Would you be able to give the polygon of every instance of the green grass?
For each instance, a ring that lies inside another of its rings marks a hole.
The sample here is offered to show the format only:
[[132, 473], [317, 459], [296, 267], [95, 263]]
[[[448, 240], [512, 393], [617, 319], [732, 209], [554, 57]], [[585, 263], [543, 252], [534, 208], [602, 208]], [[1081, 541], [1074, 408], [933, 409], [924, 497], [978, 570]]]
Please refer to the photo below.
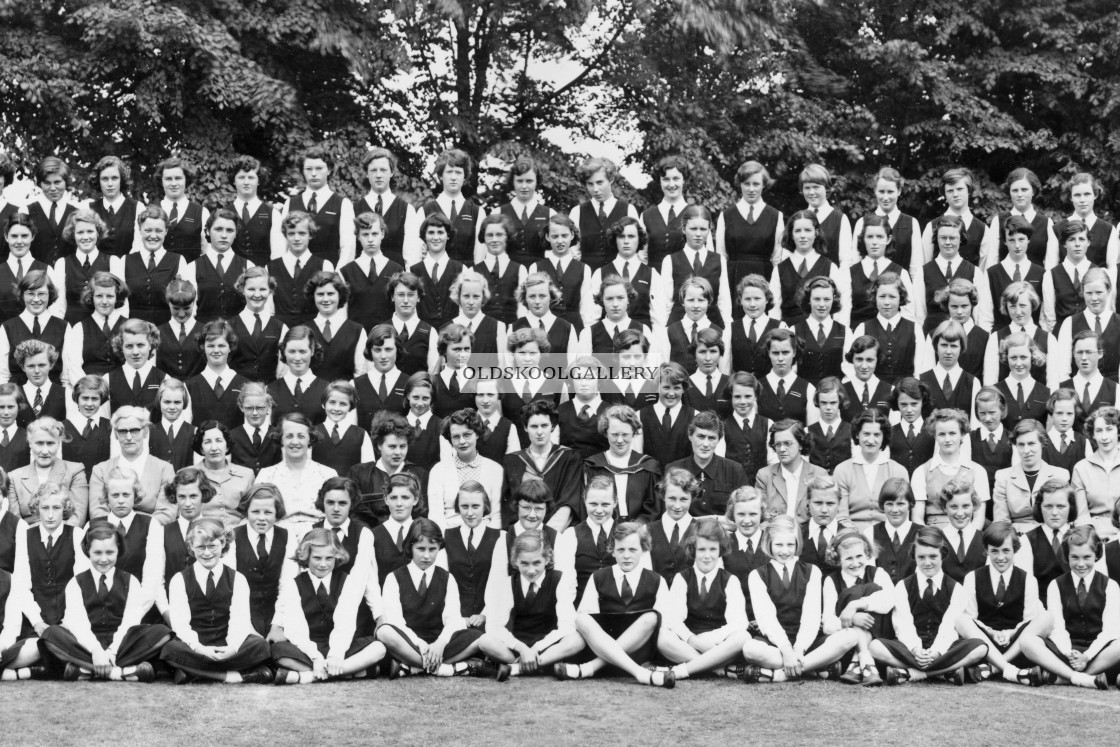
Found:
[[922, 683], [874, 690], [820, 682], [753, 685], [710, 679], [685, 681], [669, 692], [615, 679], [560, 683], [546, 677], [505, 682], [417, 677], [398, 681], [331, 683], [290, 687], [202, 684], [177, 687], [162, 681], [155, 684], [27, 682], [0, 685], [0, 744], [88, 745], [92, 744], [197, 745], [224, 744], [437, 744], [537, 745], [662, 744], [858, 744], [1083, 745], [1104, 742], [1120, 717], [1120, 694], [1059, 687], [1032, 689], [993, 682], [960, 688], [945, 684]]

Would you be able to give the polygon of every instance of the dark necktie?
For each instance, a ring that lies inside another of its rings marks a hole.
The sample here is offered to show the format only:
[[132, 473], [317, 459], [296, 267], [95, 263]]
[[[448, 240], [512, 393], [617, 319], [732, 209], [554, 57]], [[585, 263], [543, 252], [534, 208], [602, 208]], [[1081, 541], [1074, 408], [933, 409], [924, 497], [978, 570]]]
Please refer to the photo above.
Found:
[[826, 441], [832, 441], [834, 434], [834, 427], [831, 425], [829, 425], [826, 432]]
[[2, 430], [2, 435], [0, 435], [0, 447], [4, 448], [8, 448], [10, 444], [10, 440], [7, 429]]
[[215, 399], [221, 399], [225, 392], [225, 390], [220, 379], [217, 379], [215, 383], [214, 389]]
[[331, 528], [334, 535], [339, 542], [342, 543], [343, 539], [341, 531], [341, 527], [336, 527]]
[[927, 579], [927, 585], [922, 597], [923, 601], [928, 605], [933, 603], [935, 595], [932, 577]]
[[679, 524], [674, 524], [673, 530], [671, 534], [670, 540], [670, 544], [671, 548], [675, 551], [679, 544], [680, 536], [680, 531]]
[[[1013, 282], [1021, 282], [1022, 278], [1020, 267], [1016, 263], [1013, 278]], [[1001, 578], [1001, 584], [1002, 582], [1002, 576]]]
[[800, 277], [805, 278], [808, 273], [808, 267], [806, 258], [802, 260], [798, 269], [798, 273]]
[[49, 217], [49, 221], [53, 229], [58, 227], [57, 213], [57, 209], [58, 205], [57, 202], [52, 202]]
[[453, 370], [449, 382], [449, 391], [451, 395], [458, 396], [461, 392], [456, 370]]
[[205, 594], [208, 599], [212, 598], [215, 592], [215, 585], [214, 572], [210, 571], [207, 576], [207, 580]]
[[253, 437], [252, 441], [255, 450], [259, 450], [262, 444], [262, 440], [259, 428], [253, 428]]
[[605, 206], [605, 202], [598, 202], [598, 208], [597, 215], [598, 219], [601, 224], [605, 223], [606, 219]]
[[1001, 575], [995, 594], [997, 605], [1002, 605], [1006, 594], [1006, 586], [1003, 575]]
[[308, 212], [313, 214], [317, 213], [318, 209], [317, 200], [317, 194], [313, 192], [307, 204]]
[[177, 223], [179, 218], [178, 207], [177, 203], [174, 203], [172, 207], [171, 211], [169, 215], [169, 224], [173, 226], [173, 225]]
[[180, 324], [177, 338], [180, 348], [186, 341], [186, 331], [185, 324]]
[[953, 276], [953, 271], [951, 262], [947, 262], [946, 267], [946, 276], [945, 274], [946, 279], [951, 279]]
[[958, 533], [959, 536], [957, 549], [957, 556], [959, 561], [964, 562], [966, 554], [966, 551], [964, 539], [963, 530]]
[[825, 343], [826, 339], [823, 323], [818, 325], [818, 329], [816, 339], [816, 341], [819, 347], [823, 347]]
[[666, 434], [671, 431], [672, 425], [672, 421], [669, 409], [667, 407], [661, 419], [661, 425]]
[[990, 433], [987, 441], [987, 445], [989, 452], [994, 454], [996, 450], [996, 442], [994, 434]]
[[474, 531], [472, 527], [469, 533], [467, 543], [467, 548], [468, 552], [473, 554], [476, 549], [474, 542]]
[[525, 600], [526, 606], [532, 606], [536, 599], [537, 595], [537, 590], [535, 582], [531, 582], [529, 589], [525, 596]]
[[255, 340], [259, 338], [263, 330], [263, 326], [261, 318], [259, 313], [254, 313], [254, 325], [252, 331], [252, 336]]
[[602, 557], [607, 554], [607, 533], [601, 526], [597, 532], [596, 547], [597, 553]]
[[628, 280], [630, 279], [629, 269], [629, 261], [625, 261], [623, 267], [622, 271], [622, 275], [623, 279]]
[[427, 575], [425, 572], [421, 577], [420, 584], [418, 588], [418, 593], [420, 597], [425, 597], [428, 590]]
[[667, 222], [670, 227], [677, 219], [677, 213], [674, 206], [673, 208], [672, 205], [669, 209], [667, 216], [669, 217]]
[[878, 270], [877, 261], [873, 259], [872, 266], [872, 270], [869, 279], [870, 282], [874, 282], [878, 278], [879, 274]]
[[167, 437], [169, 443], [173, 443], [175, 436], [174, 426], [169, 424], [167, 431]]
[[705, 396], [710, 399], [714, 393], [713, 383], [711, 374], [706, 374], [706, 383]]
[[1097, 335], [1101, 335], [1102, 333], [1101, 317], [1099, 315], [1095, 315], [1095, 319], [1094, 330]]
[[530, 384], [528, 380], [526, 380], [522, 393], [523, 400], [527, 403], [531, 401], [533, 397], [533, 395]]
[[1081, 286], [1079, 272], [1076, 268], [1073, 274], [1073, 283], [1076, 295], [1079, 296], [1081, 295]]
[[777, 392], [776, 391], [778, 401], [784, 400], [786, 395], [786, 387], [784, 379], [780, 379], [778, 383]]
[[899, 533], [897, 531], [892, 533], [892, 546], [895, 551], [898, 551], [900, 547]]
[[701, 582], [699, 590], [699, 595], [701, 600], [706, 599], [708, 592], [708, 586], [707, 577], [701, 579]]
[[1062, 558], [1061, 543], [1059, 539], [1058, 533], [1055, 529], [1052, 540], [1051, 548], [1055, 558]]
[[243, 227], [247, 226], [250, 221], [250, 214], [248, 210], [247, 203], [243, 203], [242, 209], [241, 216]]
[[102, 573], [99, 576], [98, 589], [97, 594], [100, 599], [104, 600], [108, 596], [109, 590], [107, 584], [106, 575]]
[[484, 422], [483, 434], [482, 438], [484, 442], [488, 441], [493, 433], [493, 431], [488, 420]]
[[84, 429], [82, 434], [84, 439], [88, 439], [92, 433], [93, 429], [93, 422], [92, 418], [87, 418], [87, 423]]
[[953, 397], [953, 389], [950, 376], [946, 374], [943, 384], [942, 394], [947, 402], [951, 402]]
[[458, 212], [455, 200], [452, 200], [450, 206], [450, 214], [449, 218], [452, 223], [455, 223], [458, 217]]
[[748, 340], [752, 343], [757, 343], [756, 320], [752, 319], [750, 323], [748, 336]]
[[626, 607], [633, 601], [634, 595], [633, 590], [624, 574], [621, 586], [621, 600]]
[[1087, 596], [1087, 589], [1084, 578], [1081, 578], [1078, 585], [1077, 592], [1078, 601], [1081, 606], [1084, 606]]
[[865, 383], [863, 390], [863, 394], [861, 399], [861, 403], [864, 408], [868, 407], [869, 401], [869, 385]]
[[82, 264], [83, 270], [83, 274], [88, 278], [91, 266], [91, 263], [87, 254], [84, 259]]
[[324, 323], [322, 333], [324, 341], [329, 345], [333, 337], [331, 329], [330, 321], [328, 318]]
[[753, 541], [751, 538], [747, 538], [746, 543], [746, 552], [749, 554], [753, 554], [754, 550]]
[[409, 333], [407, 325], [403, 325], [399, 337], [402, 345], [408, 342], [409, 337]]
[[748, 225], [753, 225], [756, 219], [755, 214], [755, 208], [754, 204], [750, 204], [747, 219]]
[[303, 395], [302, 380], [301, 378], [297, 378], [295, 387], [293, 393], [294, 398], [298, 400], [302, 398]]
[[37, 314], [33, 319], [32, 334], [37, 338], [41, 335], [42, 331], [39, 318]]
[[784, 586], [788, 587], [790, 584], [790, 577], [789, 573], [788, 566], [783, 564], [782, 569], [782, 581]]
[[1067, 434], [1063, 433], [1061, 436], [1060, 445], [1060, 452], [1064, 454], [1068, 446], [1068, 439]]
[[587, 423], [590, 418], [590, 409], [589, 405], [584, 404], [582, 407], [578, 416], [581, 423]]
[[154, 258], [155, 252], [149, 252], [148, 255], [147, 267], [147, 271], [149, 274], [155, 271], [156, 267], [155, 256]]
[[404, 531], [403, 526], [398, 528], [398, 533], [396, 539], [396, 547], [399, 552], [403, 552]]
[[378, 393], [379, 399], [383, 402], [387, 399], [388, 395], [386, 382], [384, 373], [380, 378], [378, 389]]
[[368, 276], [368, 280], [371, 285], [376, 282], [379, 276], [376, 264], [371, 257], [369, 267]]
[[300, 259], [296, 259], [294, 267], [294, 276], [299, 276], [302, 270], [302, 263]]
[[432, 268], [431, 278], [433, 285], [438, 285], [440, 277], [440, 267], [439, 263], [435, 263]]
[[142, 393], [142, 388], [141, 377], [138, 371], [133, 378], [133, 384], [132, 391], [134, 399], [139, 400]]
[[41, 387], [36, 389], [36, 393], [33, 402], [33, 409], [37, 417], [39, 415], [42, 409], [44, 401]]
[[24, 272], [22, 262], [22, 258], [17, 258], [17, 269], [15, 277], [17, 284], [22, 280], [24, 276]]
[[817, 549], [818, 557], [823, 560], [826, 557], [828, 544], [826, 538], [826, 533], [822, 530], [818, 536]]
[[915, 439], [916, 434], [914, 425], [910, 424], [908, 431], [908, 435], [907, 438], [908, 442], [912, 444]]
[[224, 276], [224, 271], [222, 262], [224, 257], [220, 254], [216, 257], [216, 271], [219, 277]]
[[268, 559], [268, 552], [266, 544], [266, 539], [264, 534], [259, 534], [256, 547], [257, 556], [262, 564], [267, 563]]
[[692, 326], [690, 341], [690, 345], [696, 345], [698, 333], [698, 322], [694, 322]]
[[54, 539], [53, 535], [48, 535], [46, 547], [46, 550], [48, 554], [52, 553], [54, 546]]
[[1091, 412], [1091, 408], [1092, 400], [1090, 394], [1090, 388], [1089, 383], [1086, 383], [1083, 396], [1082, 403], [1083, 410], [1087, 413]]
[[340, 442], [341, 438], [338, 424], [336, 423], [333, 428], [331, 439], [332, 443], [337, 446]]
[[545, 324], [542, 318], [539, 321], [539, 327], [542, 331], [546, 331]]
[[321, 607], [329, 609], [330, 607], [330, 596], [328, 591], [324, 582], [319, 582], [317, 585], [318, 587], [316, 595]]
[[1025, 406], [1024, 390], [1023, 385], [1020, 381], [1017, 385], [1017, 392], [1016, 403], [1021, 413]]
[[692, 267], [694, 275], [700, 275], [702, 272], [702, 265], [700, 257], [700, 253], [698, 250], [695, 255], [692, 263]]
[[383, 215], [383, 195], [378, 195], [374, 208], [376, 213], [379, 215]]

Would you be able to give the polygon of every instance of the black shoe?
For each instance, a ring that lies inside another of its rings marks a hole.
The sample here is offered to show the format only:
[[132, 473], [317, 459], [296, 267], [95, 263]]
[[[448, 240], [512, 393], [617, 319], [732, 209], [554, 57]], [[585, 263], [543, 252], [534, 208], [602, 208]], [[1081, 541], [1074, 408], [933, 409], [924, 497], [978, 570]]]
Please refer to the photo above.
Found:
[[1108, 679], [1106, 674], [1103, 673], [1098, 675], [1094, 678], [1094, 682], [1096, 689], [1104, 691], [1108, 690], [1109, 686]]
[[1040, 666], [1035, 666], [1028, 669], [1022, 669], [1017, 677], [1018, 682], [1033, 687], [1041, 687], [1045, 682], [1043, 671]]
[[495, 677], [497, 674], [497, 666], [492, 662], [483, 658], [473, 657], [465, 660], [466, 669], [456, 674], [459, 676], [466, 676], [484, 678]]
[[390, 659], [388, 667], [388, 677], [391, 681], [408, 675], [408, 674], [404, 669], [402, 663], [395, 659]]
[[967, 680], [964, 666], [960, 667], [944, 675], [946, 680], [946, 681], [957, 686], [963, 686]]
[[861, 684], [863, 680], [863, 672], [861, 667], [857, 661], [853, 660], [847, 669], [838, 678], [842, 683], [849, 684]]
[[553, 665], [552, 672], [556, 679], [563, 681], [581, 678], [580, 674], [573, 676], [568, 673], [568, 664], [561, 662]]
[[495, 677], [498, 682], [505, 682], [511, 677], [511, 668], [509, 664], [501, 663], [497, 665]]
[[274, 680], [274, 674], [271, 668], [266, 665], [261, 665], [253, 669], [242, 672], [242, 682], [249, 684], [271, 684]]
[[50, 678], [50, 673], [47, 667], [42, 665], [35, 665], [28, 667], [29, 673], [29, 679], [34, 680], [42, 680]]
[[984, 679], [980, 667], [975, 666], [964, 667], [964, 680], [966, 684], [976, 684], [981, 683]]
[[[670, 670], [666, 672], [655, 672], [651, 673], [650, 686], [659, 687], [666, 689], [674, 689], [676, 682], [676, 678], [674, 672]], [[662, 681], [658, 684], [655, 679], [659, 673], [663, 677]]]
[[79, 679], [81, 675], [81, 671], [79, 667], [73, 663], [67, 662], [64, 668], [63, 675], [63, 681], [75, 681]]
[[888, 666], [886, 670], [886, 674], [885, 681], [888, 686], [894, 686], [909, 682], [910, 677], [908, 672], [904, 669], [896, 667]]
[[155, 671], [153, 666], [146, 661], [136, 665], [134, 675], [139, 683], [149, 683], [155, 681]]
[[292, 670], [282, 667], [278, 667], [275, 672], [273, 684], [278, 685], [285, 685], [289, 684], [288, 675]]
[[188, 684], [194, 681], [194, 676], [179, 668], [174, 668], [173, 680], [176, 685], [181, 685]]

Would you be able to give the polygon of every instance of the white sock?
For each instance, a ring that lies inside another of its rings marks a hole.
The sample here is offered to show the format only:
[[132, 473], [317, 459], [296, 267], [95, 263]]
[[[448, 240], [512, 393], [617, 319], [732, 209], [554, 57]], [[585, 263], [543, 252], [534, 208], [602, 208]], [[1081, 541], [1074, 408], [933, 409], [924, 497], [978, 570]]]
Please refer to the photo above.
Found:
[[129, 674], [125, 676], [123, 668], [115, 666], [111, 668], [108, 679], [114, 681], [122, 681], [126, 676], [135, 679], [135, 667], [129, 667]]
[[461, 663], [454, 665], [444, 663], [440, 665], [435, 673], [436, 676], [445, 677], [451, 677], [459, 670], [455, 667], [461, 666]]
[[783, 682], [789, 680], [783, 668], [771, 669], [764, 669], [760, 670], [763, 677], [768, 677], [771, 682]]
[[[312, 671], [305, 671], [296, 673], [296, 684], [308, 684], [315, 681], [315, 673]], [[289, 673], [288, 678], [291, 680], [292, 673]]]
[[0, 670], [0, 681], [13, 681], [18, 679], [18, 674], [16, 670], [10, 669]]
[[510, 665], [510, 676], [521, 676], [521, 669], [519, 663], [514, 663]]
[[1018, 683], [1018, 677], [1022, 670], [1010, 664], [1003, 669], [1002, 674], [1003, 678], [1008, 681], [1014, 683]]
[[226, 673], [225, 682], [230, 683], [242, 683], [243, 681], [240, 673], [235, 671], [230, 671]]
[[1080, 687], [1095, 689], [1095, 676], [1082, 672], [1076, 672], [1070, 680], [1071, 684]]
[[31, 672], [29, 667], [23, 667], [16, 670], [16, 674], [18, 679], [22, 680], [26, 680], [31, 678]]
[[919, 681], [927, 679], [927, 675], [924, 671], [910, 668], [906, 670], [908, 673], [911, 681]]
[[671, 670], [674, 674], [677, 680], [687, 679], [690, 676], [686, 664], [682, 663], [675, 666]]

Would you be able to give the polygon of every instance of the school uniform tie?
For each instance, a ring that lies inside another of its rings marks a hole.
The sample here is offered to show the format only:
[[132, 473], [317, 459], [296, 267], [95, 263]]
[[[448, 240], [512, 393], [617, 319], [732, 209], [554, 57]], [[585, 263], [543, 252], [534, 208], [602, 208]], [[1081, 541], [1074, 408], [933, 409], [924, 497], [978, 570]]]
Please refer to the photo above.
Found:
[[185, 343], [186, 339], [186, 329], [185, 323], [179, 325], [179, 332], [177, 336], [177, 340], [180, 347]]
[[167, 431], [167, 437], [169, 443], [173, 443], [175, 436], [174, 426], [169, 424]]
[[873, 282], [878, 279], [879, 273], [877, 263], [877, 261], [873, 260], [872, 265], [872, 270], [869, 277], [869, 281]]
[[898, 551], [900, 547], [900, 541], [898, 532], [892, 532], [892, 548], [896, 551]]
[[424, 429], [418, 416], [413, 423], [413, 428], [415, 433], [418, 438], [424, 433]]
[[822, 324], [818, 324], [818, 328], [816, 338], [816, 342], [818, 346], [823, 348], [825, 344], [826, 340], [823, 323]]
[[922, 596], [923, 601], [928, 605], [932, 604], [934, 600], [935, 594], [932, 578], [927, 578], [926, 588]]
[[433, 285], [438, 286], [439, 281], [441, 274], [440, 267], [440, 263], [434, 263], [432, 270], [431, 277]]
[[690, 344], [694, 346], [697, 342], [698, 330], [698, 322], [693, 322], [690, 338]]
[[951, 261], [946, 263], [946, 276], [945, 274], [946, 279], [951, 279], [953, 276], [953, 271]]
[[677, 219], [677, 213], [674, 206], [670, 206], [667, 216], [667, 226], [671, 226]]
[[680, 531], [679, 524], [674, 524], [673, 530], [671, 534], [670, 541], [670, 545], [674, 552], [675, 552], [679, 544], [680, 536]]
[[1020, 266], [1016, 263], [1013, 278], [1013, 282], [1021, 282], [1022, 278]]
[[817, 548], [818, 557], [823, 560], [826, 558], [828, 543], [826, 537], [826, 532], [822, 530], [818, 535]]
[[22, 262], [22, 258], [17, 258], [17, 271], [15, 277], [17, 284], [22, 280], [24, 276], [24, 272]]
[[1098, 315], [1094, 315], [1095, 317], [1094, 330], [1097, 335], [1102, 335], [1102, 330], [1101, 317]]
[[246, 227], [250, 221], [250, 214], [248, 210], [247, 203], [243, 203], [241, 212], [242, 228]]
[[10, 444], [10, 440], [7, 429], [0, 431], [1, 435], [0, 436], [0, 448], [7, 448]]
[[582, 407], [578, 416], [581, 423], [587, 423], [590, 419], [590, 406], [585, 404]]
[[52, 227], [53, 228], [57, 229], [58, 225], [57, 214], [57, 202], [52, 202], [49, 216], [49, 220]]
[[708, 586], [707, 577], [701, 579], [701, 582], [699, 592], [700, 599], [702, 600], [706, 599], [708, 592]]
[[212, 599], [215, 592], [215, 585], [214, 572], [210, 571], [207, 575], [205, 594], [208, 599]]
[[910, 424], [907, 437], [908, 442], [912, 445], [916, 435], [914, 425]]
[[396, 540], [396, 547], [399, 552], [403, 552], [403, 548], [404, 534], [403, 526], [398, 528]]
[[216, 271], [220, 279], [224, 274], [224, 270], [222, 264], [222, 260], [223, 258], [221, 254], [219, 254], [216, 259]]
[[484, 425], [482, 437], [483, 442], [488, 442], [493, 433], [493, 429], [492, 429], [489, 421], [484, 421]]
[[964, 539], [963, 530], [958, 532], [958, 544], [956, 552], [959, 561], [964, 562], [966, 554], [966, 549]]
[[321, 607], [330, 609], [330, 596], [325, 583], [319, 582], [317, 585], [317, 590], [316, 595]]
[[692, 267], [694, 275], [700, 275], [702, 270], [702, 264], [700, 258], [700, 252], [698, 251], [695, 255], [692, 263]]
[[533, 397], [533, 394], [528, 380], [526, 380], [523, 388], [522, 395], [523, 401], [527, 403], [531, 401]]
[[1059, 559], [1062, 557], [1061, 547], [1061, 543], [1059, 539], [1058, 532], [1054, 531], [1051, 546], [1052, 551], [1055, 557]]
[[[83, 439], [87, 439], [91, 436], [93, 429], [93, 422], [92, 418], [87, 418], [87, 423], [83, 431]], [[6, 431], [5, 434], [6, 437]]]
[[808, 267], [806, 258], [802, 260], [798, 269], [798, 273], [801, 278], [805, 278], [808, 273]]
[[452, 200], [450, 204], [450, 214], [449, 219], [452, 224], [457, 220], [458, 216], [458, 211], [455, 200]]
[[1089, 382], [1085, 384], [1083, 396], [1082, 403], [1083, 410], [1087, 413], [1091, 411], [1091, 406], [1092, 400], [1090, 394], [1090, 389]]
[[995, 593], [995, 596], [998, 607], [1003, 605], [1006, 593], [1006, 586], [1003, 575], [1001, 574]]
[[948, 373], [945, 375], [942, 391], [944, 398], [951, 403], [953, 396], [953, 389], [951, 379]]
[[1077, 595], [1080, 606], [1084, 606], [1087, 596], [1087, 589], [1084, 578], [1080, 578], [1077, 590]]
[[36, 388], [36, 393], [33, 402], [33, 409], [36, 416], [40, 415], [44, 402], [41, 386], [40, 388]]
[[35, 315], [33, 319], [33, 324], [32, 331], [33, 335], [37, 338], [41, 336], [42, 330], [40, 323], [39, 316]]
[[710, 399], [714, 394], [714, 390], [712, 376], [711, 374], [706, 374], [706, 381], [705, 396]]
[[542, 318], [541, 320], [538, 320], [539, 329], [543, 330], [541, 331], [546, 331], [545, 324]]
[[633, 601], [634, 595], [633, 590], [624, 574], [621, 586], [621, 601], [627, 606]]
[[786, 388], [785, 384], [784, 379], [779, 379], [778, 385], [776, 394], [779, 401], [784, 401], [786, 394]]
[[256, 553], [261, 564], [267, 563], [268, 559], [268, 551], [266, 545], [266, 539], [264, 534], [259, 534], [256, 545]]
[[301, 260], [297, 259], [294, 266], [294, 277], [298, 277], [302, 270], [302, 264]]
[[865, 383], [863, 390], [863, 394], [861, 400], [861, 404], [865, 409], [869, 404], [869, 385]]
[[90, 272], [91, 264], [88, 254], [84, 258], [82, 265], [83, 269], [83, 274], [88, 278]]
[[172, 207], [171, 211], [169, 215], [169, 225], [173, 226], [173, 225], [177, 223], [179, 218], [178, 205], [177, 203], [174, 203]]
[[339, 427], [336, 422], [333, 428], [333, 431], [331, 437], [332, 444], [336, 446], [340, 443], [341, 439]]
[[99, 599], [103, 600], [108, 596], [109, 590], [107, 584], [106, 575], [103, 573], [99, 574], [99, 578], [97, 594]]
[[220, 379], [215, 382], [214, 390], [215, 398], [217, 399], [221, 399], [225, 392], [225, 389]]
[[1017, 385], [1017, 390], [1016, 403], [1021, 413], [1025, 406], [1024, 390], [1023, 385], [1020, 381]]
[[830, 442], [833, 438], [834, 434], [834, 427], [831, 425], [829, 425], [826, 432], [826, 441]]
[[46, 546], [46, 551], [48, 554], [52, 553], [54, 546], [54, 539], [53, 535], [48, 535]]
[[1064, 454], [1068, 446], [1068, 439], [1067, 434], [1063, 433], [1060, 440], [1060, 452]]
[[1079, 296], [1081, 295], [1081, 286], [1079, 272], [1077, 269], [1074, 269], [1073, 276], [1073, 282], [1075, 294]]
[[748, 213], [747, 220], [748, 225], [753, 225], [756, 219], [755, 214], [755, 204], [750, 204]]
[[307, 204], [307, 208], [308, 212], [313, 214], [317, 213], [318, 209], [317, 200], [317, 194], [313, 192]]
[[600, 527], [597, 534], [596, 543], [596, 548], [597, 552], [601, 557], [606, 555], [607, 551], [607, 543], [606, 530]]
[[748, 340], [752, 343], [757, 343], [758, 340], [757, 335], [756, 324], [756, 320], [752, 319], [750, 323], [748, 335]]
[[254, 340], [258, 340], [262, 333], [263, 327], [262, 321], [259, 313], [254, 313], [254, 324], [251, 335]]
[[399, 335], [400, 341], [403, 346], [408, 341], [409, 337], [409, 331], [407, 325], [402, 325], [401, 331]]
[[330, 320], [328, 319], [324, 321], [324, 325], [322, 333], [325, 343], [330, 344], [333, 336], [331, 329]]
[[667, 433], [671, 431], [672, 425], [672, 421], [670, 413], [667, 407], [662, 417], [661, 424], [663, 430]]
[[134, 399], [139, 400], [142, 392], [142, 387], [141, 376], [138, 371], [133, 378], [133, 383], [132, 392]]
[[474, 542], [474, 532], [473, 528], [469, 531], [466, 548], [469, 554], [473, 554], [476, 548]]
[[303, 395], [302, 379], [297, 377], [295, 387], [293, 393], [293, 397], [298, 401]]
[[537, 587], [535, 582], [531, 582], [528, 590], [525, 596], [525, 602], [527, 606], [531, 606], [534, 603], [537, 596]]
[[747, 538], [746, 543], [746, 552], [749, 554], [753, 554], [754, 550], [753, 541], [751, 538]]
[[783, 564], [782, 569], [782, 582], [785, 587], [789, 587], [791, 580], [790, 578], [788, 566]]
[[156, 265], [154, 257], [155, 252], [148, 252], [147, 263], [147, 272], [150, 274], [154, 272], [156, 268]]
[[623, 266], [622, 273], [622, 278], [625, 280], [630, 280], [629, 265], [629, 261], [625, 261]]
[[996, 442], [994, 434], [990, 433], [987, 440], [987, 446], [990, 453], [994, 454], [996, 450]]
[[378, 195], [374, 208], [375, 212], [379, 215], [383, 215], [383, 195]]
[[421, 577], [420, 583], [417, 591], [420, 597], [425, 597], [427, 593], [428, 589], [427, 575], [425, 572]]
[[379, 399], [383, 402], [386, 400], [388, 395], [385, 377], [383, 373], [380, 378], [378, 389], [378, 393]]
[[262, 443], [262, 439], [261, 434], [259, 428], [254, 428], [252, 441], [254, 449], [258, 451], [261, 447]]

